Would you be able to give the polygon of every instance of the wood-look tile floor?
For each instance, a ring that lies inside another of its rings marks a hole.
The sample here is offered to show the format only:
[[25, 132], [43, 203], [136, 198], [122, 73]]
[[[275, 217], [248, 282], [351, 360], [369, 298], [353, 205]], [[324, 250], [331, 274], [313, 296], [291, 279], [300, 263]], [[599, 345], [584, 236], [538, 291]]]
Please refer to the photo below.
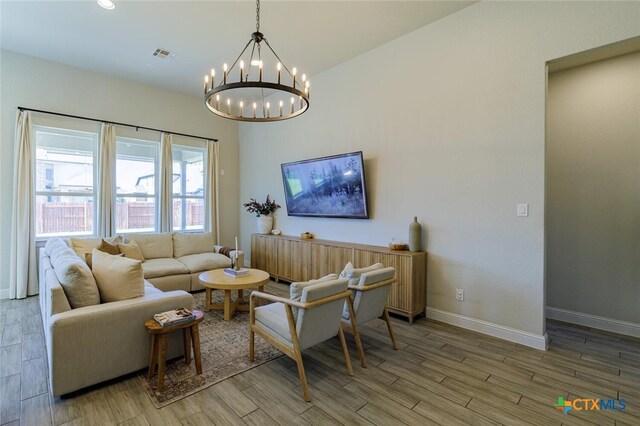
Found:
[[[366, 349], [368, 369], [361, 368], [353, 351], [354, 377], [347, 376], [338, 340], [332, 340], [305, 351], [304, 360], [312, 398], [312, 403], [303, 402], [295, 363], [283, 357], [233, 377], [162, 409], [155, 408], [133, 375], [111, 381], [64, 399], [52, 398], [47, 390], [44, 342], [37, 296], [23, 300], [0, 300], [0, 423], [30, 425], [206, 425], [210, 424], [295, 425], [373, 424], [380, 425], [464, 425], [640, 425], [640, 340], [550, 321], [546, 328], [552, 340], [550, 350], [543, 352], [422, 318], [410, 326], [402, 318], [393, 320], [401, 349], [392, 351], [383, 321], [374, 321], [362, 328], [362, 336]], [[559, 395], [566, 399], [589, 398], [625, 399], [626, 411], [571, 411], [566, 415], [555, 409], [554, 405]], [[272, 283], [267, 289], [278, 294], [287, 288]]]

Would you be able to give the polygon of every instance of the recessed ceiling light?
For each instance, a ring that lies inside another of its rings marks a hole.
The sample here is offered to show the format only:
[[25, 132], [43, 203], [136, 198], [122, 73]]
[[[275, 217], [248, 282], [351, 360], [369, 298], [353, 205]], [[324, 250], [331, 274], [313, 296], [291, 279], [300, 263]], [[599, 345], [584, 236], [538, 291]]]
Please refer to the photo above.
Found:
[[115, 5], [113, 1], [109, 0], [97, 0], [97, 3], [103, 8], [109, 10], [111, 10], [115, 8]]

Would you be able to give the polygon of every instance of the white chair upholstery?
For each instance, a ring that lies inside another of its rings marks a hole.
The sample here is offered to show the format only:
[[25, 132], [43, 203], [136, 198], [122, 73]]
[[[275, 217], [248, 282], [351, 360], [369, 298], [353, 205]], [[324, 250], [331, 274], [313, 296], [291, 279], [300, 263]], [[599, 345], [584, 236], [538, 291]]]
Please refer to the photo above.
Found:
[[353, 301], [352, 305], [354, 322], [350, 313], [351, 307], [349, 303], [345, 303], [342, 315], [342, 326], [353, 333], [356, 343], [362, 366], [366, 368], [366, 363], [357, 326], [361, 325], [377, 317], [386, 321], [393, 348], [397, 350], [397, 345], [395, 337], [388, 314], [386, 305], [387, 299], [391, 285], [395, 282], [395, 268], [390, 267], [372, 270], [361, 274], [359, 278], [350, 280], [348, 288], [353, 292]]
[[[304, 400], [310, 401], [309, 393], [301, 355], [301, 351], [338, 335], [341, 341], [348, 373], [353, 376], [352, 368], [341, 324], [343, 307], [345, 300], [349, 300], [351, 293], [347, 288], [348, 284], [348, 279], [335, 279], [326, 281], [321, 281], [304, 287], [299, 301], [284, 298], [260, 292], [252, 292], [250, 300], [250, 340], [249, 357], [250, 361], [254, 361], [254, 333], [257, 333], [267, 341], [296, 361], [303, 390]], [[256, 307], [256, 299], [262, 299], [276, 302], [265, 306]], [[297, 313], [294, 317], [292, 307], [297, 308]]]

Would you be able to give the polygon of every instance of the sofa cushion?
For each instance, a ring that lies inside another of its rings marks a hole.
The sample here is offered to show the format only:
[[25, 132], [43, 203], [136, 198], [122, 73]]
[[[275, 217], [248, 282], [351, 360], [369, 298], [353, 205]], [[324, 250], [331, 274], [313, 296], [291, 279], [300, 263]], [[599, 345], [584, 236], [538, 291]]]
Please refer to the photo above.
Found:
[[62, 243], [64, 247], [58, 245], [53, 249], [50, 258], [51, 264], [55, 273], [56, 277], [63, 289], [71, 307], [76, 308], [87, 306], [96, 305], [100, 303], [100, 294], [95, 280], [90, 269], [86, 264], [73, 250]]
[[153, 286], [154, 285], [149, 282], [150, 281], [144, 280], [144, 295], [147, 296], [155, 294], [159, 294], [163, 293], [162, 291]]
[[231, 259], [221, 254], [215, 253], [200, 253], [198, 254], [193, 254], [180, 257], [176, 259], [185, 265], [191, 273], [206, 271], [216, 269], [231, 267]]
[[127, 244], [118, 244], [118, 248], [124, 257], [140, 261], [141, 262], [145, 262], [145, 259], [140, 248], [136, 242], [132, 241], [131, 243]]
[[128, 239], [137, 243], [140, 248], [145, 259], [169, 258], [173, 258], [173, 241], [171, 233], [157, 233], [155, 234], [133, 234], [128, 236]]
[[213, 252], [214, 242], [212, 233], [181, 233], [177, 232], [173, 234], [173, 241], [174, 257], [178, 258], [189, 255], [203, 253]]
[[[81, 259], [85, 259], [85, 253], [91, 253], [94, 248], [99, 248], [102, 243], [103, 238], [98, 237], [96, 238], [70, 238], [69, 241], [71, 247], [78, 255]], [[113, 237], [105, 238], [103, 239], [108, 243], [113, 244], [117, 244], [123, 241], [121, 236], [118, 235]]]
[[113, 256], [95, 249], [92, 251], [93, 271], [99, 290], [102, 302], [112, 302], [140, 297], [144, 296], [144, 282], [142, 266], [139, 261], [118, 256]]
[[157, 258], [153, 259], [147, 259], [142, 265], [145, 279], [182, 274], [188, 274], [189, 270], [184, 264], [177, 260], [172, 258]]
[[46, 253], [49, 257], [53, 257], [54, 253], [56, 253], [60, 250], [64, 249], [69, 248], [62, 239], [55, 237], [47, 239], [44, 249]]

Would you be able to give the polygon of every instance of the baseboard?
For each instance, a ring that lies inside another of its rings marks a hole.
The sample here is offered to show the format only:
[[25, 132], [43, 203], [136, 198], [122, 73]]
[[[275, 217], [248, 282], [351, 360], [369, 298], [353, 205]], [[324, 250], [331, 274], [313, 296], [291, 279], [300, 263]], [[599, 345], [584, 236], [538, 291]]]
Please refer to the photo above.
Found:
[[10, 293], [9, 289], [2, 289], [4, 290], [0, 290], [0, 299], [9, 299], [10, 295]]
[[640, 338], [640, 324], [619, 320], [573, 311], [546, 306], [546, 317], [552, 319], [584, 326], [634, 337]]
[[435, 320], [499, 338], [540, 350], [546, 350], [548, 347], [548, 337], [546, 334], [542, 335], [535, 334], [493, 323], [441, 310], [435, 308], [427, 307], [426, 312], [427, 318]]

